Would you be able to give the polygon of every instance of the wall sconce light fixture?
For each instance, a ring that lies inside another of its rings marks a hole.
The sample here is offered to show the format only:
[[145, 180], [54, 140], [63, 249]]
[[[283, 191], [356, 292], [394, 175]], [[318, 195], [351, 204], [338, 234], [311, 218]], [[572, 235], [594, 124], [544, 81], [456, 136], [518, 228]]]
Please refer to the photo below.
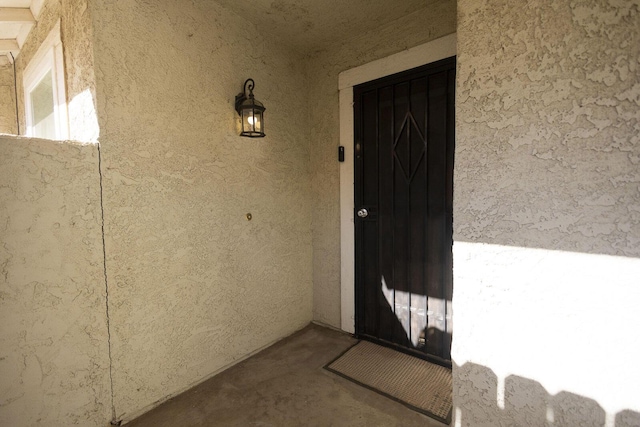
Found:
[[263, 104], [254, 98], [253, 92], [254, 84], [253, 79], [247, 79], [244, 84], [244, 88], [243, 92], [237, 95], [235, 99], [235, 109], [241, 117], [242, 130], [240, 136], [256, 138], [265, 136], [264, 129], [264, 114], [265, 108]]

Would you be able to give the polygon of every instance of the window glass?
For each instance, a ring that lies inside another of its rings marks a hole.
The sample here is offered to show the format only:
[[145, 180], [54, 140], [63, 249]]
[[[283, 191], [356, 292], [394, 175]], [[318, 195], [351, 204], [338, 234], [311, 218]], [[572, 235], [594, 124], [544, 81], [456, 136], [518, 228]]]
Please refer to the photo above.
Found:
[[54, 98], [52, 82], [52, 73], [50, 69], [42, 79], [30, 93], [30, 102], [32, 110], [33, 124], [33, 136], [43, 138], [56, 139], [56, 122], [54, 112]]
[[69, 137], [69, 127], [66, 100], [64, 66], [63, 48], [60, 36], [60, 21], [58, 21], [42, 43], [25, 68], [23, 75], [23, 81], [25, 108], [26, 130], [27, 136], [49, 139], [64, 140]]

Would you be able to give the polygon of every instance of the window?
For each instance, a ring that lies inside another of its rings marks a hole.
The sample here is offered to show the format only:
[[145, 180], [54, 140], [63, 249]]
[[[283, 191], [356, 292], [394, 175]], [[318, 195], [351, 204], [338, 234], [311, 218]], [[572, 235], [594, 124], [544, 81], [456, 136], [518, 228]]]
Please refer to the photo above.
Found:
[[60, 34], [60, 21], [58, 21], [25, 69], [23, 79], [27, 132], [27, 136], [60, 140], [68, 139], [69, 129], [67, 114], [63, 52]]

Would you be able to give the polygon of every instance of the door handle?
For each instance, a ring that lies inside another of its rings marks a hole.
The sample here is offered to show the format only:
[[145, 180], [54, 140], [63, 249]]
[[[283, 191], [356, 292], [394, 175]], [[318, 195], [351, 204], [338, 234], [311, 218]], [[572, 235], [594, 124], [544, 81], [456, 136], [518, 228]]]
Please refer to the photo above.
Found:
[[369, 214], [368, 210], [364, 208], [358, 210], [357, 215], [361, 218], [366, 218]]

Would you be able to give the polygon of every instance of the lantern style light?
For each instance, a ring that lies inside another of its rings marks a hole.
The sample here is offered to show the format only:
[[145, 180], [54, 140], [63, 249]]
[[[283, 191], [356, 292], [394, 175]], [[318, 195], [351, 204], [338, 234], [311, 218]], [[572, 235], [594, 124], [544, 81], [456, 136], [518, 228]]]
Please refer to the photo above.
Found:
[[265, 108], [263, 104], [254, 98], [253, 91], [255, 85], [252, 78], [245, 80], [243, 92], [237, 95], [235, 99], [235, 109], [241, 117], [242, 130], [240, 136], [256, 138], [265, 136], [264, 129], [264, 114]]

